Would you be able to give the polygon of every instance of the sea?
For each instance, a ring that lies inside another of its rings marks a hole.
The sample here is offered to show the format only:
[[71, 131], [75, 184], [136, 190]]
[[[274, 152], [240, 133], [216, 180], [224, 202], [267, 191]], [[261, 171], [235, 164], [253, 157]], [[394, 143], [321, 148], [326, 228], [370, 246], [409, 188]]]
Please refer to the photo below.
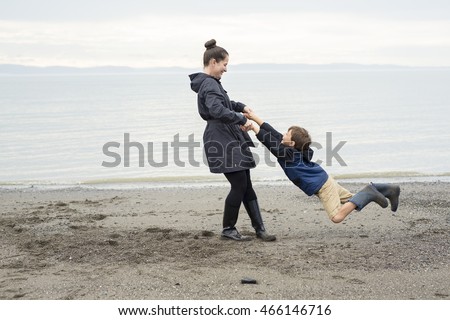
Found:
[[[163, 72], [136, 74], [58, 74], [0, 75], [0, 188], [80, 186], [91, 187], [145, 187], [181, 185], [196, 186], [227, 183], [223, 175], [210, 173], [203, 155], [203, 131], [206, 124], [198, 115], [196, 94], [190, 89], [189, 71]], [[321, 163], [327, 172], [337, 178], [350, 181], [450, 181], [450, 69], [429, 69], [281, 71], [234, 71], [230, 69], [223, 77], [221, 82], [232, 100], [242, 102], [250, 107], [262, 118], [284, 134], [291, 125], [298, 125], [308, 129], [313, 139], [314, 161]], [[256, 146], [252, 149], [258, 166], [251, 170], [252, 180], [257, 184], [284, 183], [288, 180], [274, 159], [250, 132]]]

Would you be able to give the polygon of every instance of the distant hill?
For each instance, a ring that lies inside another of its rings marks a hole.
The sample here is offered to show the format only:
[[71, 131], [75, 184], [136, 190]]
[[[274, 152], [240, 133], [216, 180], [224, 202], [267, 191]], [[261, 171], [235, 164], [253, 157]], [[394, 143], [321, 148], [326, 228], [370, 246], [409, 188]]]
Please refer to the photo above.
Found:
[[236, 65], [232, 66], [233, 71], [239, 71], [256, 72], [261, 71], [268, 72], [272, 71], [277, 72], [287, 72], [310, 71], [351, 71], [374, 70], [392, 70], [415, 69], [418, 67], [413, 67], [394, 65], [368, 65], [345, 63], [337, 63], [333, 64], [244, 64]]
[[[164, 67], [154, 68], [135, 68], [123, 66], [103, 66], [82, 68], [61, 66], [54, 66], [42, 67], [8, 64], [0, 64], [0, 74], [4, 75], [47, 74], [134, 74], [157, 73], [187, 73], [201, 70], [201, 68]], [[235, 72], [289, 72], [312, 71], [355, 71], [378, 70], [388, 70], [441, 69], [445, 69], [450, 70], [450, 67], [413, 67], [393, 65], [372, 65], [350, 64], [324, 64], [320, 65], [304, 64], [239, 64], [228, 67]]]
[[123, 66], [104, 66], [80, 68], [76, 67], [58, 66], [41, 67], [9, 64], [0, 64], [0, 74], [71, 74], [127, 74], [138, 73], [179, 72], [189, 69], [175, 67], [163, 68], [134, 68]]

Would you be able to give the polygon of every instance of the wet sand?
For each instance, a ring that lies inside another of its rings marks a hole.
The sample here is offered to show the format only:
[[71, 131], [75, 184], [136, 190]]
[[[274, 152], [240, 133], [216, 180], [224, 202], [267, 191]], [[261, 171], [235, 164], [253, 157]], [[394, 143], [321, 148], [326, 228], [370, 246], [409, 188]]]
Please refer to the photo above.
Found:
[[[292, 185], [255, 187], [267, 229], [278, 236], [277, 242], [266, 243], [256, 239], [243, 243], [220, 240], [223, 203], [228, 187], [176, 187], [152, 189], [115, 190], [80, 188], [49, 190], [34, 188], [16, 190], [0, 189], [0, 299], [304, 299], [450, 299], [450, 216], [449, 183], [435, 182], [431, 183], [403, 183], [399, 211], [395, 214], [372, 203], [361, 212], [354, 212], [341, 225], [330, 222], [317, 197], [307, 197]], [[255, 236], [248, 217], [242, 207], [238, 227], [243, 234]], [[357, 183], [341, 183], [353, 193], [364, 185]], [[241, 278], [254, 278], [257, 284], [241, 284]]]

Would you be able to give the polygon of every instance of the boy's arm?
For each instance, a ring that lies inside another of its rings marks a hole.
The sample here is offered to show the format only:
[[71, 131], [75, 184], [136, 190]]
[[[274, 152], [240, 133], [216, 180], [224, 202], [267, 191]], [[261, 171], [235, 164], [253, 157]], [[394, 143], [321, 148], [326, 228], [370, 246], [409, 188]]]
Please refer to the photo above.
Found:
[[275, 130], [271, 125], [266, 122], [262, 121], [262, 119], [257, 116], [253, 114], [252, 118], [254, 122], [251, 128], [255, 133], [258, 140], [262, 142], [263, 145], [269, 149], [269, 150], [275, 157], [285, 159], [293, 159], [293, 149], [285, 146], [281, 143], [282, 139], [282, 134]]
[[251, 119], [252, 120], [259, 126], [261, 126], [264, 122], [260, 117], [253, 112], [249, 112], [245, 114], [247, 118]]
[[272, 126], [267, 123], [260, 117], [250, 109], [247, 113], [244, 114], [247, 119], [253, 120], [256, 125], [254, 125], [249, 129], [254, 131], [257, 136], [262, 128], [264, 131], [264, 135], [267, 131], [268, 132], [272, 135], [278, 140], [279, 139], [281, 144], [281, 142], [283, 135], [272, 127]]

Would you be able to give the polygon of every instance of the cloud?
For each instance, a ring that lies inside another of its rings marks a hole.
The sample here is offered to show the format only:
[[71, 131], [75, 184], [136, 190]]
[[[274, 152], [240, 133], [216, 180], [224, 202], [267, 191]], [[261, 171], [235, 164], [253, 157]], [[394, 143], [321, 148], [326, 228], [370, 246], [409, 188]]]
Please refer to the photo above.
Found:
[[197, 0], [193, 1], [177, 0], [154, 1], [142, 0], [131, 0], [127, 1], [119, 0], [82, 0], [72, 1], [50, 0], [14, 0], [1, 3], [0, 20], [33, 21], [92, 21], [109, 20], [121, 18], [132, 18], [141, 14], [168, 15], [172, 14], [177, 15], [183, 14], [203, 16], [212, 16], [260, 13], [300, 13], [304, 12], [345, 13], [366, 16], [380, 16], [397, 19], [450, 19], [450, 2], [446, 0], [382, 0], [372, 1], [350, 0], [319, 0], [309, 1], [287, 0], [280, 1], [276, 0], [229, 0], [225, 2], [213, 2], [209, 0]]
[[[450, 45], [450, 20], [399, 20], [345, 13], [303, 12], [289, 13], [257, 13], [210, 15], [180, 14], [144, 14], [130, 18], [94, 21], [0, 21], [0, 49], [3, 53], [0, 63], [16, 63], [20, 61], [35, 61], [35, 65], [66, 65], [83, 66], [106, 65], [125, 65], [137, 67], [170, 66], [200, 67], [204, 42], [211, 38], [215, 39], [230, 52], [231, 63], [324, 63], [343, 62], [376, 64], [381, 63], [412, 65], [450, 65], [450, 56], [438, 56], [439, 48], [447, 49]], [[436, 54], [427, 56], [436, 50]], [[408, 51], [403, 48], [413, 49]]]

